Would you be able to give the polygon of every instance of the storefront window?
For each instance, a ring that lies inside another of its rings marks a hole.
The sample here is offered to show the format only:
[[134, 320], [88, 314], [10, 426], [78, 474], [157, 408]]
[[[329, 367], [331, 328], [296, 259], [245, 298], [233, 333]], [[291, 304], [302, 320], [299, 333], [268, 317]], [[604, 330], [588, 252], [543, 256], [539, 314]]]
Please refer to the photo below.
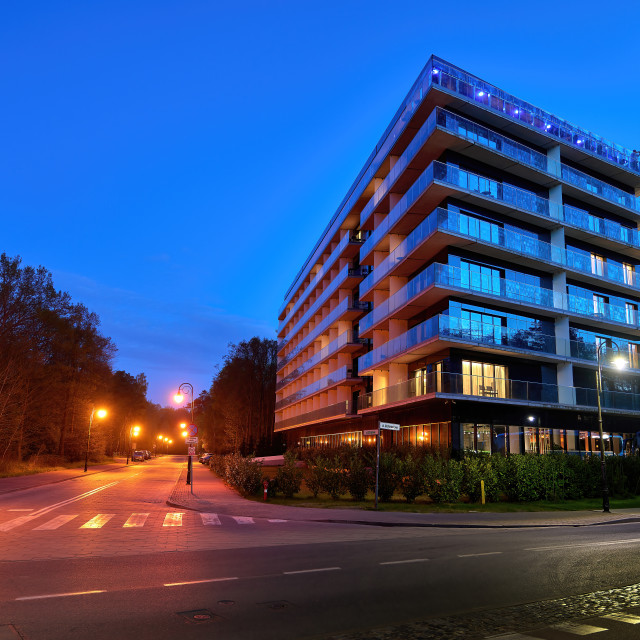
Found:
[[489, 425], [477, 425], [477, 451], [491, 452], [491, 429]]
[[538, 451], [536, 433], [536, 427], [524, 427], [524, 453], [537, 453]]
[[522, 427], [514, 426], [509, 426], [509, 452], [512, 454], [521, 454], [523, 451], [523, 432]]

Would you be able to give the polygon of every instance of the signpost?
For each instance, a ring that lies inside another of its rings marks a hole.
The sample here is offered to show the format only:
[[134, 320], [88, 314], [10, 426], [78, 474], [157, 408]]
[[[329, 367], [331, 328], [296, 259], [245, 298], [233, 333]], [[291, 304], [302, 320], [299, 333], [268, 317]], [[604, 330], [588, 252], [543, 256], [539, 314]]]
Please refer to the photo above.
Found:
[[385, 430], [400, 431], [400, 425], [395, 423], [390, 423], [379, 421], [379, 429], [362, 432], [365, 435], [376, 435], [376, 469], [375, 492], [375, 509], [378, 509], [379, 479], [380, 453], [380, 434], [381, 430]]
[[197, 426], [194, 424], [189, 424], [186, 428], [187, 434], [192, 437], [197, 435]]

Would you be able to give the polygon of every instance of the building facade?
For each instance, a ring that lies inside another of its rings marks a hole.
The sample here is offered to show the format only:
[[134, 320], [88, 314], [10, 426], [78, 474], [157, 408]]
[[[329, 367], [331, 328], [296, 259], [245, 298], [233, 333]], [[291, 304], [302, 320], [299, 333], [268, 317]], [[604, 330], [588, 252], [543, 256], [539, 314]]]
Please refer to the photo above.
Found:
[[[600, 362], [603, 382], [602, 401], [606, 450], [619, 455], [640, 427], [640, 197], [640, 155], [529, 104], [432, 55], [290, 287], [280, 310], [275, 430], [286, 433], [289, 444], [308, 446], [367, 443], [379, 420], [401, 424], [401, 430], [384, 435], [400, 443], [497, 453], [565, 451], [586, 453], [599, 450], [596, 379]], [[612, 367], [611, 356], [622, 356], [627, 366], [622, 372]]]

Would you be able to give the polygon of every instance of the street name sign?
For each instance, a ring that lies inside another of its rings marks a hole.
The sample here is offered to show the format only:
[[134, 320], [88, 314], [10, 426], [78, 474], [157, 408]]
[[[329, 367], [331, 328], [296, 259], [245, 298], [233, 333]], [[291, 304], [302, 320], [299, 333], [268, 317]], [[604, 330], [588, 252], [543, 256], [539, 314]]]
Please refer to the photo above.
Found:
[[363, 430], [363, 435], [368, 436], [378, 435], [379, 431], [378, 429], [372, 429], [370, 430]]
[[399, 424], [383, 422], [379, 422], [379, 425], [380, 429], [384, 429], [389, 430], [398, 431], [400, 430], [400, 426]]
[[198, 442], [198, 438], [196, 437], [189, 437], [185, 438], [185, 443], [188, 444], [197, 444]]

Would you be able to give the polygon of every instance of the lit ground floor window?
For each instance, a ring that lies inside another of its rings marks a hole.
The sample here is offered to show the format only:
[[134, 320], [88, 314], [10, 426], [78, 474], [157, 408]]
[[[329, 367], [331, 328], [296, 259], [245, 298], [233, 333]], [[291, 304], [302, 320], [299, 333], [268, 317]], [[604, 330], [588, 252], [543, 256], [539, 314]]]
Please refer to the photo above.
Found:
[[363, 436], [361, 431], [354, 431], [341, 433], [301, 437], [299, 445], [306, 448], [337, 447], [345, 445], [356, 446], [362, 446], [363, 442]]

